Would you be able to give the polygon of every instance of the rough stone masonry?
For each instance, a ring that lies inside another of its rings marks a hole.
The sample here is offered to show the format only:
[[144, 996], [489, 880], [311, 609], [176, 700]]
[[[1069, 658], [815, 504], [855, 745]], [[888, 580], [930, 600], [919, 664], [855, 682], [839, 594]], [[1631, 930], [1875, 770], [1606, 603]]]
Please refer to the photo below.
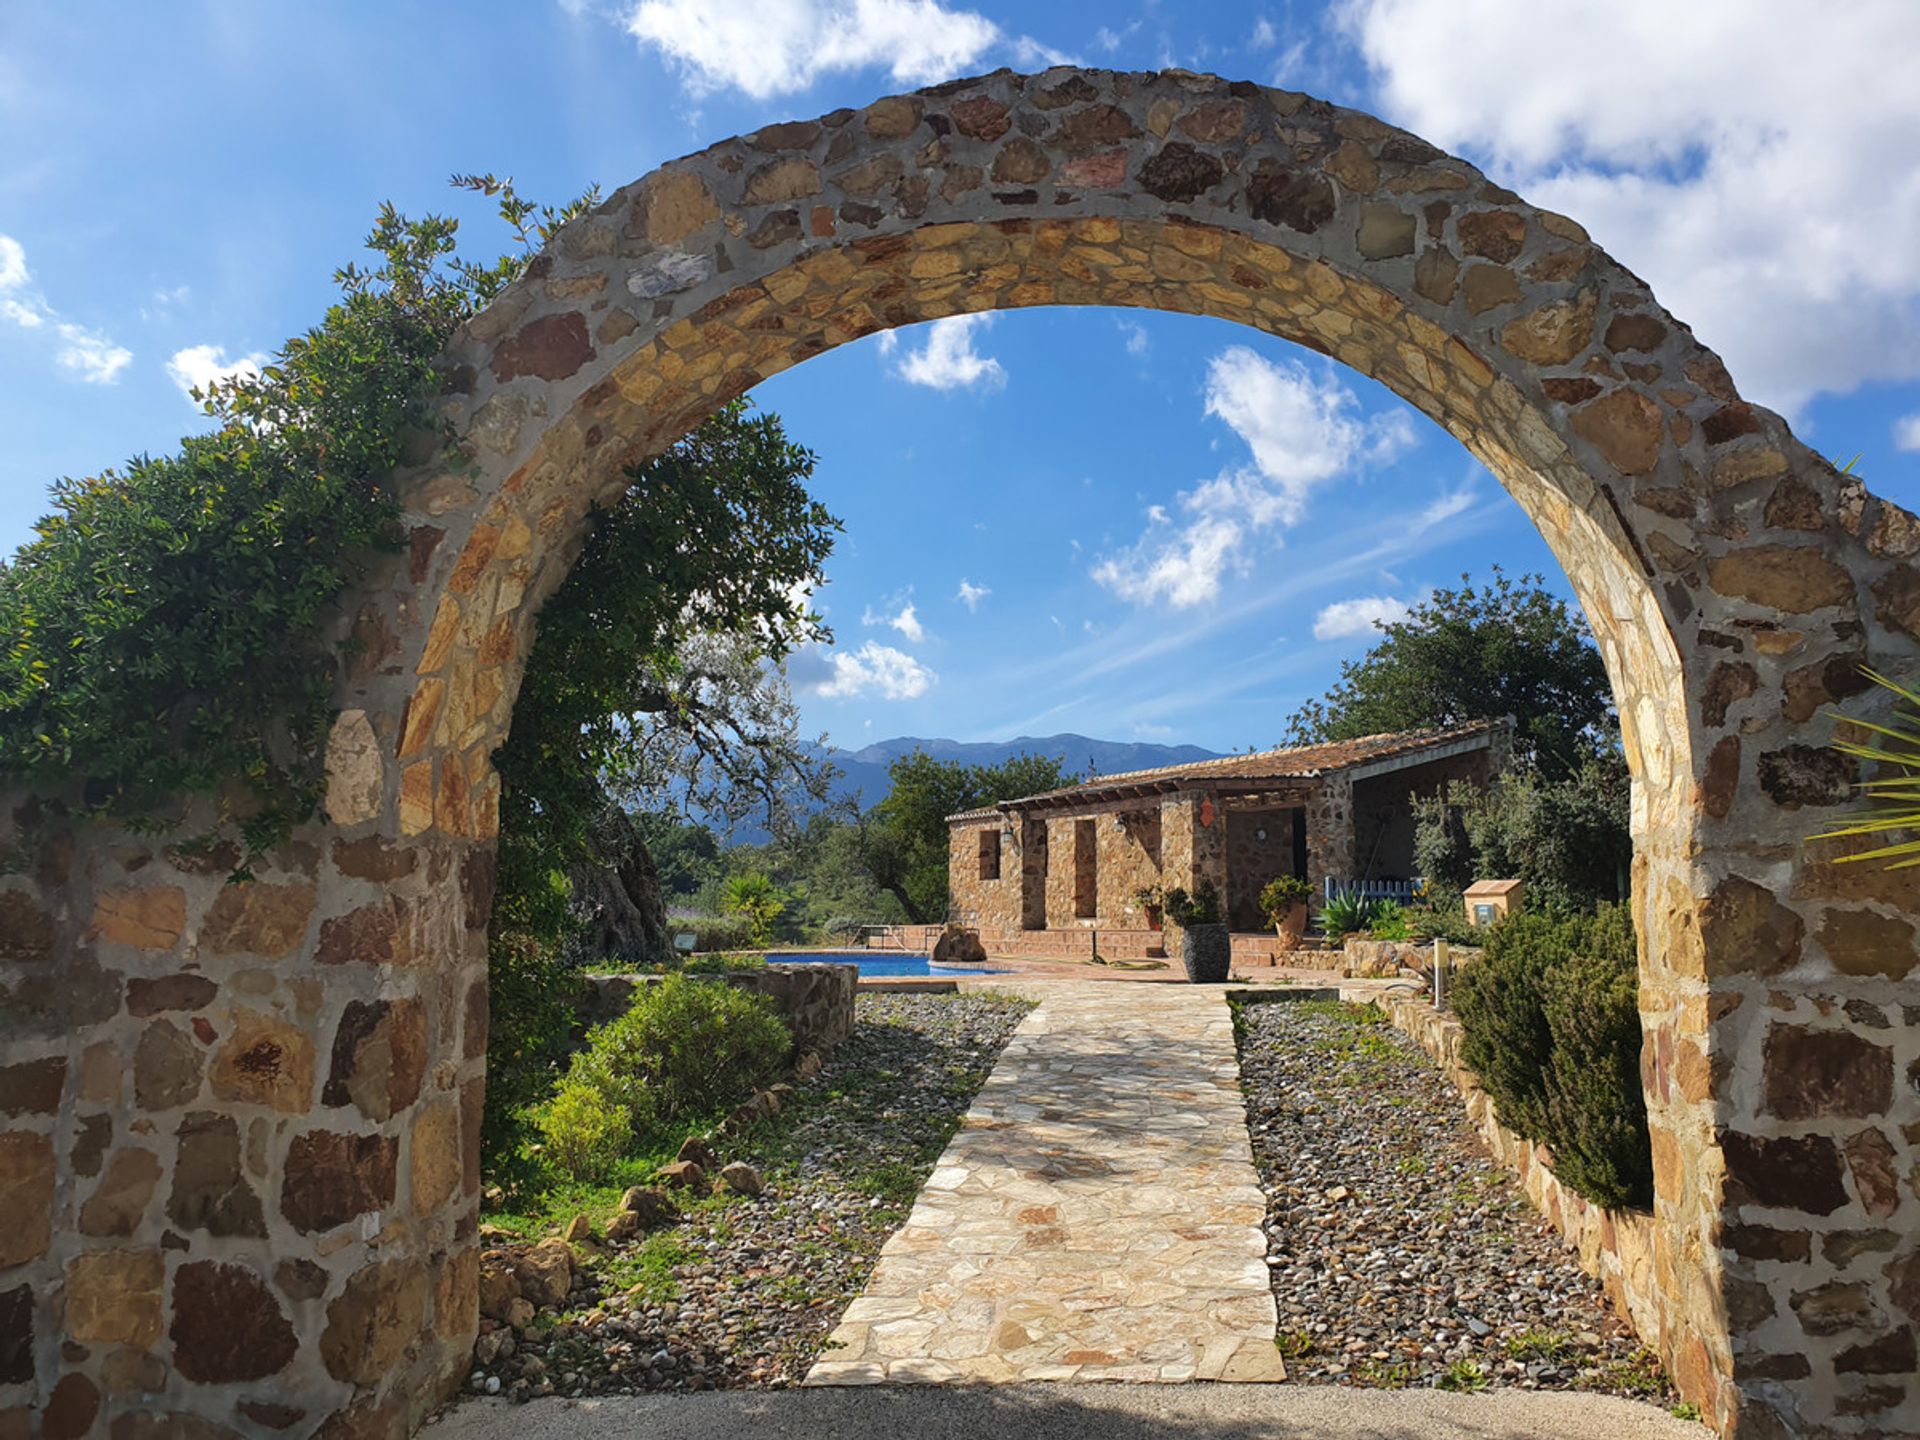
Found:
[[1797, 443], [1779, 417], [1743, 401], [1723, 365], [1572, 220], [1537, 209], [1409, 133], [1304, 95], [1188, 74], [998, 73], [735, 137], [644, 177], [569, 225], [448, 350], [442, 408], [456, 452], [399, 478], [410, 545], [346, 600], [325, 812], [238, 886], [220, 860], [70, 818], [58, 795], [0, 802], [0, 1046], [0, 1435], [401, 1436], [458, 1380], [476, 1328], [477, 1140], [487, 1023], [485, 943], [499, 805], [490, 754], [506, 732], [537, 612], [577, 555], [592, 507], [621, 493], [625, 471], [770, 374], [870, 332], [964, 312], [1050, 304], [1130, 305], [1220, 317], [1299, 342], [1373, 376], [1441, 423], [1501, 478], [1555, 550], [1588, 613], [1613, 680], [1633, 775], [1646, 1083], [1655, 1145], [1656, 1346], [1712, 1425], [1738, 1437], [1916, 1434], [1915, 1331], [1920, 1322], [1920, 1011], [1913, 994], [1920, 874], [1846, 865], [1801, 839], [1847, 800], [1824, 708], [1864, 708], [1862, 660], [1912, 681], [1920, 664], [1920, 523]]

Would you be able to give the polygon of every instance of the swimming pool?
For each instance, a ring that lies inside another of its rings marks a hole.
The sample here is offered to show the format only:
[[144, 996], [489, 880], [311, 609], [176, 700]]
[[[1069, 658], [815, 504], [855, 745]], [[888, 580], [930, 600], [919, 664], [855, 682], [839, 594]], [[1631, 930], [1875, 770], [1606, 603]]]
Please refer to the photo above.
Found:
[[987, 968], [944, 966], [933, 969], [924, 955], [860, 951], [843, 952], [769, 952], [765, 958], [771, 963], [850, 963], [857, 966], [862, 977], [895, 978], [899, 977], [997, 974], [1006, 972]]

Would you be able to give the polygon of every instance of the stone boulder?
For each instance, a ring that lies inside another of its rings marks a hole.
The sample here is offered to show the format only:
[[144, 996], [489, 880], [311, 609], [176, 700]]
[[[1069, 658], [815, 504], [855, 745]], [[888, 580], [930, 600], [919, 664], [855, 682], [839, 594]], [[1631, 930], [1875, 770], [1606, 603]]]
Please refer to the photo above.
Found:
[[623, 1194], [621, 1205], [622, 1214], [635, 1216], [644, 1228], [675, 1221], [678, 1217], [678, 1209], [673, 1199], [666, 1191], [653, 1187], [631, 1187]]
[[1379, 941], [1348, 936], [1344, 944], [1340, 965], [1341, 974], [1349, 978], [1387, 978], [1398, 976], [1404, 968], [1410, 968], [1417, 957], [1415, 944], [1404, 941]]
[[574, 1265], [572, 1249], [564, 1239], [552, 1238], [534, 1245], [515, 1258], [514, 1265], [522, 1296], [536, 1306], [557, 1306], [564, 1302], [571, 1287]]
[[976, 931], [959, 926], [949, 926], [943, 930], [930, 949], [928, 959], [931, 966], [980, 966], [985, 964], [987, 958], [985, 948]]
[[763, 1177], [755, 1167], [744, 1162], [736, 1161], [724, 1166], [719, 1175], [727, 1188], [738, 1194], [749, 1197], [758, 1197], [765, 1189]]
[[677, 1161], [690, 1162], [709, 1168], [714, 1166], [716, 1158], [710, 1146], [700, 1138], [689, 1136], [680, 1146], [675, 1157]]
[[661, 1167], [659, 1177], [666, 1184], [693, 1190], [704, 1189], [706, 1182], [706, 1169], [696, 1162], [688, 1160], [678, 1160]]
[[512, 1257], [501, 1251], [483, 1253], [480, 1264], [478, 1284], [480, 1314], [490, 1319], [505, 1322], [511, 1303], [521, 1297], [519, 1278]]

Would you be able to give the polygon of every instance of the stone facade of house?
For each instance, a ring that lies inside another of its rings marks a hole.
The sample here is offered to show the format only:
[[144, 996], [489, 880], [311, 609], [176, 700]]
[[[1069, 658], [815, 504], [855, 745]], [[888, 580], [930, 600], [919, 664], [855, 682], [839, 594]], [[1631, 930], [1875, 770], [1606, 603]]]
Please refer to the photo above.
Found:
[[1009, 937], [1019, 931], [1146, 930], [1151, 923], [1137, 895], [1148, 887], [1195, 889], [1210, 880], [1238, 931], [1265, 928], [1257, 895], [1276, 875], [1300, 875], [1319, 892], [1328, 880], [1412, 878], [1412, 798], [1452, 786], [1484, 786], [1504, 762], [1509, 738], [1505, 725], [1493, 724], [1316, 746], [1104, 777], [1065, 790], [950, 817], [950, 918], [979, 927], [983, 935]]

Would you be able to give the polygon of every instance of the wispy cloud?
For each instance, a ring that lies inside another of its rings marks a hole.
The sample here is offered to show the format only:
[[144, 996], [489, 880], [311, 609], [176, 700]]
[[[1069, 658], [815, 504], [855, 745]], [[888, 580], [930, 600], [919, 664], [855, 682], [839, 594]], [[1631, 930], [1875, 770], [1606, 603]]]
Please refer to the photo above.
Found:
[[1217, 599], [1224, 578], [1250, 567], [1253, 541], [1299, 522], [1316, 487], [1361, 465], [1387, 465], [1416, 442], [1411, 422], [1400, 408], [1362, 417], [1355, 393], [1330, 369], [1313, 370], [1294, 360], [1270, 360], [1244, 346], [1233, 346], [1215, 356], [1208, 368], [1205, 413], [1224, 421], [1247, 446], [1253, 463], [1233, 467], [1177, 496], [1178, 522], [1159, 504], [1147, 507], [1148, 529], [1133, 546], [1101, 556], [1090, 573], [1097, 582], [1135, 604], [1188, 608]]
[[55, 365], [89, 384], [114, 383], [133, 357], [131, 352], [103, 333], [63, 319], [34, 285], [22, 245], [11, 236], [0, 234], [0, 316], [26, 331], [43, 332], [53, 339]]
[[970, 612], [977, 612], [980, 602], [992, 593], [990, 588], [984, 585], [975, 585], [962, 576], [955, 598], [966, 605]]
[[1893, 442], [1897, 449], [1904, 452], [1920, 452], [1920, 413], [1901, 417], [1895, 421], [1892, 428]]
[[[968, 388], [997, 389], [1006, 385], [1007, 372], [997, 359], [979, 354], [974, 350], [974, 336], [991, 325], [993, 316], [984, 312], [934, 320], [926, 329], [925, 343], [918, 349], [908, 348], [895, 366], [895, 373], [908, 382], [944, 391]], [[883, 345], [882, 354], [892, 354], [893, 345]]]
[[1123, 336], [1124, 348], [1128, 354], [1137, 358], [1143, 358], [1148, 354], [1150, 347], [1150, 339], [1146, 328], [1137, 321], [1116, 317], [1115, 324]]

